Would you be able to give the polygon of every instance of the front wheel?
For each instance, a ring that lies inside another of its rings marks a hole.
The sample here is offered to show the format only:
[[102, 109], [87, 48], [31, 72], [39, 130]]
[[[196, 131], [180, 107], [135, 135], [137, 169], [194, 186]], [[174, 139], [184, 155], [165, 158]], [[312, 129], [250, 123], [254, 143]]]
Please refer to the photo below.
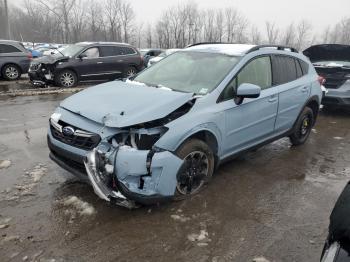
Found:
[[311, 132], [312, 128], [314, 124], [314, 115], [312, 109], [308, 107], [305, 107], [303, 111], [298, 118], [296, 124], [295, 124], [293, 133], [289, 136], [291, 143], [295, 146], [300, 145], [305, 143]]
[[203, 187], [211, 178], [214, 171], [214, 156], [212, 151], [210, 147], [204, 142], [200, 140], [196, 139], [190, 139], [180, 146], [176, 153], [178, 157], [184, 160], [182, 165], [178, 172], [177, 177], [177, 183], [176, 190], [175, 199], [183, 199], [189, 196], [198, 193]]
[[68, 88], [76, 86], [77, 82], [77, 77], [75, 73], [73, 71], [69, 70], [63, 70], [57, 75], [56, 80], [57, 85], [61, 86], [62, 87]]

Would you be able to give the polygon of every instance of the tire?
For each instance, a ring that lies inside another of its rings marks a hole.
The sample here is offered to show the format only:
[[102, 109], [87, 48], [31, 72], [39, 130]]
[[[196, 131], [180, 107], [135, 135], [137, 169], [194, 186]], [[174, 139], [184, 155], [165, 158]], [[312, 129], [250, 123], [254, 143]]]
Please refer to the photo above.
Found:
[[69, 70], [62, 70], [56, 77], [56, 81], [55, 81], [58, 86], [68, 88], [76, 86], [78, 81], [77, 78], [77, 76], [73, 71]]
[[123, 76], [124, 78], [128, 78], [134, 76], [137, 72], [136, 68], [131, 66], [129, 67], [127, 67], [124, 72]]
[[314, 115], [312, 109], [306, 106], [298, 118], [295, 124], [293, 133], [289, 137], [292, 144], [292, 145], [296, 146], [304, 144], [308, 138], [311, 132], [312, 128], [314, 124]]
[[4, 79], [10, 81], [18, 80], [20, 78], [21, 74], [21, 70], [17, 65], [13, 64], [7, 64], [2, 68], [2, 72], [1, 72]]
[[214, 155], [210, 147], [204, 142], [198, 139], [190, 139], [183, 143], [175, 152], [178, 157], [184, 160], [183, 164], [180, 168], [177, 175], [177, 182], [175, 196], [175, 200], [180, 200], [184, 199], [201, 191], [204, 185], [209, 182], [213, 174], [215, 164]]

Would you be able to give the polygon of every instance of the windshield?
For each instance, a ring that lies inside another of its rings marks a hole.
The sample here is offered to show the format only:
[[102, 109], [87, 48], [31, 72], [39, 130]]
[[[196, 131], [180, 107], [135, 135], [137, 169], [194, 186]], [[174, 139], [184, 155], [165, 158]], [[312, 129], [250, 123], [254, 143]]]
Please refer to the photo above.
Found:
[[187, 92], [204, 95], [215, 89], [218, 85], [238, 62], [240, 58], [223, 54], [199, 52], [177, 52], [169, 56], [138, 75], [134, 80], [150, 86], [163, 87], [171, 88], [176, 91]]
[[62, 55], [70, 57], [74, 56], [84, 48], [84, 46], [74, 45], [69, 45], [64, 47], [58, 48], [58, 51], [55, 51], [55, 56], [62, 56]]

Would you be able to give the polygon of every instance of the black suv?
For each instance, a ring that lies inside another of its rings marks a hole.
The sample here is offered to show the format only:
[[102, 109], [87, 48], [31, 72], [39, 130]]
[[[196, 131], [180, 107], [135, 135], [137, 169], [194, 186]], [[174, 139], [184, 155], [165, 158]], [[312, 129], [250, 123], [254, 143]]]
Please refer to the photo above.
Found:
[[21, 43], [16, 41], [8, 40], [0, 40], [0, 76], [7, 80], [15, 80], [19, 79], [22, 73], [27, 73], [32, 57], [31, 53], [27, 51]]
[[49, 56], [43, 57], [33, 60], [28, 73], [32, 84], [41, 85], [55, 84], [64, 87], [74, 87], [78, 82], [101, 81], [107, 81], [119, 78], [130, 77], [143, 69], [143, 61], [141, 56], [137, 49], [128, 44], [109, 42], [83, 42], [67, 46], [58, 49]]

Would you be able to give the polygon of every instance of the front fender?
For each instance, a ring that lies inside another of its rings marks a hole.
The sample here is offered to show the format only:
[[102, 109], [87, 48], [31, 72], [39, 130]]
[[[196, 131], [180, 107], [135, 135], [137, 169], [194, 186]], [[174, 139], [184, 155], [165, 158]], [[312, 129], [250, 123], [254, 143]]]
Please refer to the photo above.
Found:
[[160, 140], [159, 139], [155, 145], [155, 146], [173, 152], [186, 140], [191, 137], [200, 132], [205, 131], [210, 133], [215, 137], [218, 147], [218, 156], [221, 151], [222, 132], [221, 131], [218, 127], [216, 123], [212, 122], [207, 122], [209, 123], [203, 123], [196, 126], [184, 132], [180, 132], [177, 128], [173, 130], [171, 129], [163, 135]]

